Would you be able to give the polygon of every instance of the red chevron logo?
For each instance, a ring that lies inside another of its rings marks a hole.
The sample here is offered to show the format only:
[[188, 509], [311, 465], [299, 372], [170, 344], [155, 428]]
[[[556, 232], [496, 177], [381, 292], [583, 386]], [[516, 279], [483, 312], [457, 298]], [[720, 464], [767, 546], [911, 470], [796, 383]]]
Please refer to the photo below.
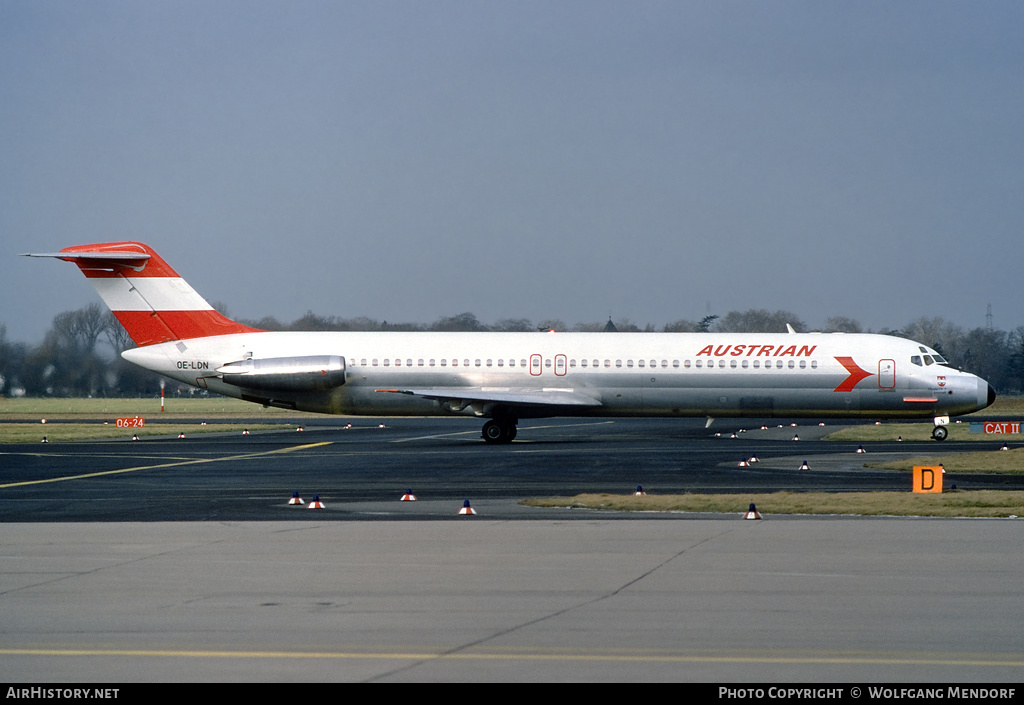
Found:
[[835, 392], [851, 392], [857, 383], [873, 374], [860, 368], [854, 361], [852, 357], [834, 357], [849, 373], [849, 377], [844, 380], [841, 384], [834, 389]]

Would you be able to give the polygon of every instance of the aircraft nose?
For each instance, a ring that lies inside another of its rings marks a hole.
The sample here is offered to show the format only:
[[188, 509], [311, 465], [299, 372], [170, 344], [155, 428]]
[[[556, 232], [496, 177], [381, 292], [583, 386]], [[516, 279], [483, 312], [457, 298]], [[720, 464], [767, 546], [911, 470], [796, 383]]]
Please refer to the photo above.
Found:
[[985, 386], [988, 387], [986, 407], [991, 406], [994, 402], [996, 398], [996, 394], [991, 386], [989, 386], [986, 381]]

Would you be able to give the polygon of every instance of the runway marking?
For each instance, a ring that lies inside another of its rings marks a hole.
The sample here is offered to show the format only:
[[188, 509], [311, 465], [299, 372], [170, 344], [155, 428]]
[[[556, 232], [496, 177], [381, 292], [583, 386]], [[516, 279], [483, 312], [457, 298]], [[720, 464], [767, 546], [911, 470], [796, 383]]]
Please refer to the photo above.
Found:
[[254, 651], [159, 649], [101, 649], [79, 648], [71, 649], [9, 648], [0, 650], [0, 655], [11, 656], [77, 657], [88, 656], [182, 658], [316, 659], [355, 660], [410, 660], [429, 661], [450, 660], [615, 662], [716, 663], [749, 664], [804, 664], [938, 666], [1024, 668], [1024, 655], [990, 658], [936, 654], [911, 657], [881, 654], [876, 655], [828, 654], [803, 656], [741, 655], [724, 655], [670, 654], [645, 652], [599, 653], [556, 653], [530, 652], [512, 653], [490, 652], [464, 653], [397, 652], [319, 651]]
[[392, 443], [402, 443], [412, 441], [424, 440], [473, 434], [479, 436], [481, 432], [478, 430], [471, 431], [467, 431], [446, 433], [422, 436], [399, 439], [390, 441]]
[[97, 477], [195, 464], [247, 459], [261, 457], [269, 455], [290, 452], [328, 445], [333, 442], [325, 441], [261, 452], [213, 458], [207, 458], [189, 459], [127, 468], [42, 479], [0, 484], [0, 489], [84, 479]]

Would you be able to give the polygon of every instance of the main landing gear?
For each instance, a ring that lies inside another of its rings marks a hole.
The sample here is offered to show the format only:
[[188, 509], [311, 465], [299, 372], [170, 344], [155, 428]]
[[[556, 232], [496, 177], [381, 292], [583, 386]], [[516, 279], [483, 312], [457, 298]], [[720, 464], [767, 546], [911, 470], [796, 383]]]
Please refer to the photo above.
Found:
[[493, 419], [484, 424], [482, 431], [482, 436], [487, 443], [492, 444], [504, 444], [511, 443], [516, 436], [517, 432], [517, 428], [516, 421], [507, 419]]

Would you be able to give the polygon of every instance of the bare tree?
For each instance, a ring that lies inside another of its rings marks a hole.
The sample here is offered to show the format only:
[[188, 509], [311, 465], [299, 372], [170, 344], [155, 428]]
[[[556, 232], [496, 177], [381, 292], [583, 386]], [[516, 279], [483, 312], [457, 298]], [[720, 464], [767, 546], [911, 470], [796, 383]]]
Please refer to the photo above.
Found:
[[103, 331], [107, 342], [116, 354], [118, 355], [125, 350], [133, 347], [133, 343], [127, 331], [113, 313], [108, 311], [104, 317], [105, 324]]
[[694, 322], [687, 319], [681, 319], [674, 322], [664, 325], [664, 332], [697, 332], [700, 330], [697, 323]]
[[716, 332], [786, 332], [788, 323], [796, 332], [806, 332], [806, 325], [792, 312], [782, 310], [771, 312], [764, 309], [750, 309], [744, 312], [731, 311], [715, 325]]
[[825, 326], [825, 332], [862, 333], [863, 331], [861, 324], [857, 320], [843, 316], [835, 316], [827, 318]]

